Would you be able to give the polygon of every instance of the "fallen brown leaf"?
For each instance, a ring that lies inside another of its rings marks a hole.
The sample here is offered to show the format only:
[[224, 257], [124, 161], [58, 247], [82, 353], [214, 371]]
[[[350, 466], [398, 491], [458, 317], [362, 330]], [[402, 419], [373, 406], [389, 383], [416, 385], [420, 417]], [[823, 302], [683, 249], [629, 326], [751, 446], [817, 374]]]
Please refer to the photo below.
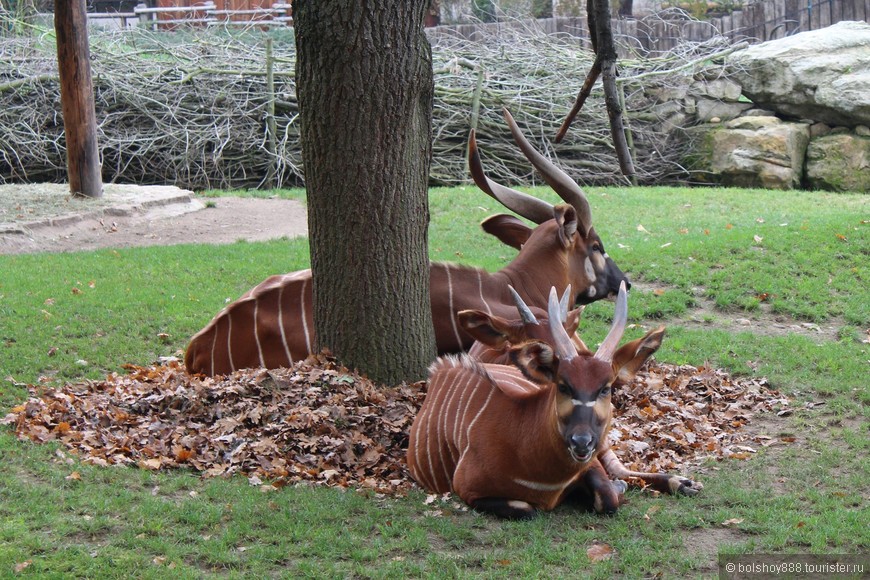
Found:
[[[370, 489], [378, 493], [402, 493], [414, 486], [404, 462], [409, 428], [425, 396], [425, 382], [386, 388], [337, 365], [333, 359], [320, 355], [298, 363], [289, 369], [240, 371], [225, 377], [189, 376], [177, 359], [149, 367], [128, 365], [126, 374], [111, 373], [104, 381], [84, 381], [50, 389], [43, 385], [29, 386], [31, 399], [15, 407], [0, 423], [14, 426], [17, 436], [39, 442], [56, 440], [77, 453], [83, 462], [99, 466], [129, 465], [151, 470], [184, 467], [198, 471], [204, 477], [243, 475], [277, 489], [298, 483]], [[685, 473], [708, 459], [742, 458], [752, 454], [738, 447], [751, 439], [741, 428], [757, 413], [775, 412], [789, 402], [762, 378], [735, 378], [720, 369], [652, 363], [638, 373], [636, 380], [614, 392], [613, 449], [630, 470]], [[428, 496], [427, 505], [441, 497]]]
[[587, 556], [591, 562], [596, 562], [604, 560], [608, 560], [612, 558], [614, 554], [614, 551], [612, 547], [603, 543], [595, 543], [587, 549]]

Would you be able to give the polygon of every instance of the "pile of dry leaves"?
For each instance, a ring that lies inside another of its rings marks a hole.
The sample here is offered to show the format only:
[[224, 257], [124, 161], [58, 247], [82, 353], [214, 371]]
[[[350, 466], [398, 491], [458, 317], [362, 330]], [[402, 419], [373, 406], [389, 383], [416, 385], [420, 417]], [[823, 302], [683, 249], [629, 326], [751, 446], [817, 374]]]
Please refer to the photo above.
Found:
[[[188, 466], [206, 477], [244, 474], [256, 485], [265, 480], [278, 487], [303, 481], [346, 487], [365, 487], [388, 493], [404, 492], [413, 485], [404, 463], [409, 429], [425, 395], [425, 383], [385, 388], [322, 357], [312, 357], [290, 369], [241, 371], [224, 378], [191, 377], [177, 361], [150, 367], [129, 366], [127, 375], [110, 374], [105, 381], [78, 382], [55, 389], [31, 388], [32, 398], [17, 407], [0, 422], [14, 425], [19, 437], [41, 442], [59, 440], [88, 463], [100, 465], [132, 464], [148, 470]], [[617, 396], [613, 435], [616, 454], [632, 469], [683, 472], [709, 457], [746, 457], [753, 449], [741, 445], [748, 436], [740, 429], [754, 415], [789, 403], [763, 379], [736, 379], [719, 370], [653, 363]]]

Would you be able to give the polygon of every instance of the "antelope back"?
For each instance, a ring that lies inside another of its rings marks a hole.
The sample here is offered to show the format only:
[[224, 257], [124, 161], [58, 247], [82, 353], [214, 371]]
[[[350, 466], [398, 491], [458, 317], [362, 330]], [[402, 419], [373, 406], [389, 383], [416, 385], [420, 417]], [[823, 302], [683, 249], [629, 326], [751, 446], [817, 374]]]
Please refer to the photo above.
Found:
[[240, 369], [262, 366], [268, 368], [289, 367], [294, 361], [303, 359], [311, 353], [314, 343], [311, 279], [311, 270], [304, 270], [283, 275], [271, 276], [220, 311], [207, 326], [192, 337], [185, 354], [185, 364], [188, 372], [210, 375], [231, 373]]

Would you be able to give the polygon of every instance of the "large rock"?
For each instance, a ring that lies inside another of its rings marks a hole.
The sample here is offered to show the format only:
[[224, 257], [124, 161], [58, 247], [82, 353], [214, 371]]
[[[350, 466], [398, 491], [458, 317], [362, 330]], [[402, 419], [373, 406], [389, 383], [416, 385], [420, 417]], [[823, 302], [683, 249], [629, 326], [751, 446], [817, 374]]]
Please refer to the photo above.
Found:
[[785, 122], [775, 116], [740, 117], [721, 125], [703, 125], [688, 130], [693, 143], [692, 159], [686, 161], [693, 170], [710, 182], [739, 187], [756, 187], [772, 189], [791, 189], [800, 187], [806, 150], [809, 140], [808, 124]]
[[811, 140], [807, 149], [806, 162], [806, 181], [809, 188], [837, 191], [870, 192], [870, 137], [864, 137], [852, 134], [831, 134]]
[[743, 87], [743, 93], [755, 103], [787, 116], [812, 119], [834, 125], [852, 126], [870, 123], [870, 23], [845, 21], [820, 30], [810, 31], [749, 47], [730, 56], [727, 63], [728, 75]]

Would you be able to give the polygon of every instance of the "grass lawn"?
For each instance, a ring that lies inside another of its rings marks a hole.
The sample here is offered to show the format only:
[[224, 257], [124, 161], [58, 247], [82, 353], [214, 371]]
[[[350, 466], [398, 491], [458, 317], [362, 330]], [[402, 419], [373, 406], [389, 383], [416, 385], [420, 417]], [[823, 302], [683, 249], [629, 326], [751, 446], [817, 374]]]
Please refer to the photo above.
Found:
[[[608, 252], [636, 284], [630, 296], [630, 339], [654, 325], [667, 324], [668, 333], [656, 359], [677, 364], [714, 365], [736, 374], [764, 376], [793, 402], [791, 416], [758, 418], [750, 427], [781, 443], [760, 449], [750, 459], [709, 463], [690, 475], [706, 486], [697, 498], [656, 497], [634, 490], [616, 517], [603, 518], [567, 505], [527, 523], [505, 522], [463, 510], [454, 498], [425, 505], [423, 492], [393, 499], [351, 490], [291, 488], [265, 494], [245, 479], [205, 480], [190, 472], [153, 472], [130, 468], [101, 468], [82, 464], [61, 447], [18, 441], [9, 427], [0, 427], [0, 577], [275, 577], [449, 577], [483, 575], [489, 577], [715, 577], [717, 555], [750, 553], [861, 554], [870, 566], [870, 412], [870, 196], [729, 189], [595, 188], [588, 192], [596, 226]], [[269, 275], [308, 267], [307, 240], [121, 249], [79, 253], [0, 256], [0, 417], [28, 397], [26, 385], [101, 378], [125, 363], [147, 364], [162, 356], [178, 355], [189, 339], [226, 303]], [[431, 258], [499, 269], [516, 253], [478, 230], [479, 220], [500, 210], [495, 203], [472, 187], [431, 190]], [[595, 303], [586, 309], [580, 331], [588, 344], [602, 338], [612, 315], [612, 303]], [[611, 559], [592, 562], [586, 551], [599, 542], [615, 550]], [[556, 202], [547, 190], [534, 191]]]

